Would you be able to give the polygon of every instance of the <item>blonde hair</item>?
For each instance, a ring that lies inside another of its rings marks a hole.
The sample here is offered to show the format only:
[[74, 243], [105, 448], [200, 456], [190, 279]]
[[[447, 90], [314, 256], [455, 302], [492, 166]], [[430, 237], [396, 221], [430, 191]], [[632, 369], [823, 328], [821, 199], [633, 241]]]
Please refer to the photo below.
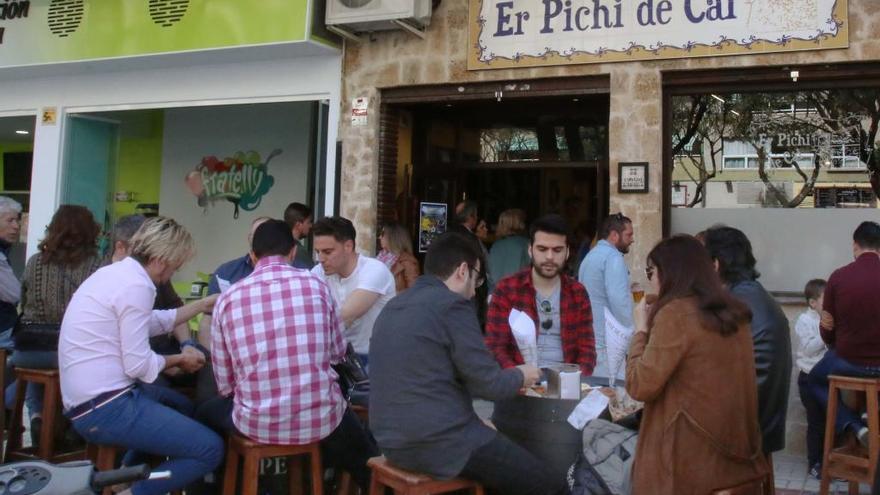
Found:
[[389, 250], [390, 251], [395, 254], [399, 254], [404, 253], [413, 254], [412, 242], [407, 231], [401, 224], [391, 223], [383, 227], [383, 234], [386, 238]]
[[183, 264], [195, 255], [195, 247], [193, 239], [187, 230], [173, 219], [159, 216], [147, 219], [131, 238], [130, 243], [130, 255], [143, 264], [155, 259], [166, 263], [170, 265]]
[[509, 209], [504, 211], [500, 214], [496, 231], [496, 237], [499, 238], [515, 235], [524, 235], [526, 231], [525, 218], [526, 217], [525, 212], [521, 209]]

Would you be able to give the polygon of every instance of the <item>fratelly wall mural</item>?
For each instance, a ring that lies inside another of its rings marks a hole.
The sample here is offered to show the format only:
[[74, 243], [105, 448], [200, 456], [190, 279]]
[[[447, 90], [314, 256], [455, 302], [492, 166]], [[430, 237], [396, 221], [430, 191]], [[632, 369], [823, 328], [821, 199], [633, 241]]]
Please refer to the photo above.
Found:
[[282, 149], [274, 149], [264, 160], [257, 151], [239, 151], [221, 160], [216, 156], [205, 156], [185, 178], [186, 186], [197, 199], [198, 205], [206, 209], [219, 200], [231, 201], [235, 206], [234, 218], [238, 218], [240, 208], [250, 212], [259, 206], [263, 198], [274, 185], [275, 180], [269, 173], [269, 164], [272, 159], [282, 153]]

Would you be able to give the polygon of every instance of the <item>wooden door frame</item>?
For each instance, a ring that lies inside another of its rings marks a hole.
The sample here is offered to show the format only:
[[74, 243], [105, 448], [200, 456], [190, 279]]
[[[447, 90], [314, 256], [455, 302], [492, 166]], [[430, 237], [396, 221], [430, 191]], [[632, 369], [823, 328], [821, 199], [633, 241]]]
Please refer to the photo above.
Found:
[[[610, 95], [610, 75], [604, 74], [592, 76], [580, 76], [548, 78], [468, 82], [386, 88], [380, 90], [380, 124], [378, 144], [377, 199], [377, 223], [380, 224], [391, 219], [396, 200], [396, 182], [392, 179], [396, 176], [397, 158], [397, 142], [400, 106], [412, 104], [471, 101], [500, 101], [504, 99], [594, 95]], [[600, 185], [596, 190], [609, 194], [608, 185]]]

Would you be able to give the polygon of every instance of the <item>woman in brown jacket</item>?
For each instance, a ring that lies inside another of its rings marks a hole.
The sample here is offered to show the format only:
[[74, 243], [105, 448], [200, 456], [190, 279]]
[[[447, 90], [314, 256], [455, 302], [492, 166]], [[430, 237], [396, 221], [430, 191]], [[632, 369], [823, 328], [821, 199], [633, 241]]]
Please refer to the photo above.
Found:
[[706, 251], [694, 237], [683, 235], [661, 241], [648, 255], [646, 275], [658, 299], [649, 309], [644, 300], [635, 309], [635, 331], [627, 358], [626, 389], [632, 397], [645, 403], [633, 472], [633, 494], [661, 495], [706, 494], [764, 478], [769, 470], [761, 449], [753, 352], [748, 308], [725, 292]]
[[383, 228], [379, 238], [381, 250], [377, 257], [381, 261], [389, 268], [394, 277], [398, 294], [412, 286], [420, 274], [419, 263], [413, 254], [412, 245], [409, 235], [404, 227], [395, 223], [390, 223]]

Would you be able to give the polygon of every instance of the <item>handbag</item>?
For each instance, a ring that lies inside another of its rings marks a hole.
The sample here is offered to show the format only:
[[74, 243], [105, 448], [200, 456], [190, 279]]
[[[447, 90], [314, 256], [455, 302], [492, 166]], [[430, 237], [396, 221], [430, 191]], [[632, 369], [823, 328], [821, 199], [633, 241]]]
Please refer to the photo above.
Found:
[[343, 396], [348, 400], [363, 406], [369, 393], [369, 377], [367, 372], [355, 352], [350, 342], [346, 347], [346, 353], [340, 362], [330, 365], [338, 375], [338, 380]]
[[[24, 321], [20, 314], [13, 329], [14, 350], [19, 351], [56, 351], [60, 332], [60, 323], [51, 323], [43, 321]], [[42, 290], [42, 281], [43, 277], [42, 260], [38, 260], [35, 264], [35, 286], [41, 289], [34, 294], [40, 294]], [[38, 295], [35, 299], [39, 308], [43, 308], [42, 298]], [[69, 281], [70, 277], [64, 276]]]

